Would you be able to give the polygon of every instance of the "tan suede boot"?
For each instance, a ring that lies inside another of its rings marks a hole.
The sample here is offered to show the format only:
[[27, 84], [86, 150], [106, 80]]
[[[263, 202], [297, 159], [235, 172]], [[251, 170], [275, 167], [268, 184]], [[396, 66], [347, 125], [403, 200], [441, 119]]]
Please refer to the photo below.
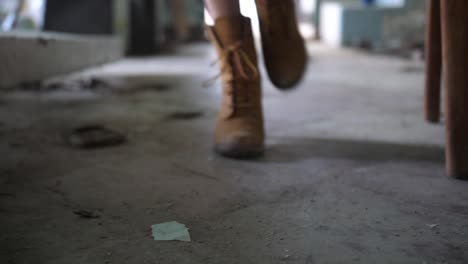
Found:
[[294, 87], [302, 78], [306, 68], [307, 60], [307, 54], [304, 41], [298, 29], [294, 0], [256, 0], [258, 16], [259, 18], [265, 64], [270, 79], [275, 86], [281, 89], [286, 89]]
[[253, 158], [262, 155], [264, 150], [264, 132], [260, 80], [256, 52], [253, 39], [250, 19], [240, 16], [235, 17], [225, 17], [217, 19], [214, 26], [207, 29], [218, 54], [223, 86], [223, 94], [215, 132], [215, 151], [221, 155], [233, 158]]

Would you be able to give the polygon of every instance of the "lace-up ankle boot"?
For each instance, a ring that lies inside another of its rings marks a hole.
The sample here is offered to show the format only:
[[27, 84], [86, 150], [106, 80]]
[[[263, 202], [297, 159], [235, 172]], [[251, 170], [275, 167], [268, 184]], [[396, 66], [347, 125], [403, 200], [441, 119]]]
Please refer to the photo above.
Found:
[[243, 159], [254, 158], [262, 155], [264, 151], [264, 130], [261, 97], [261, 82], [258, 68], [257, 57], [253, 38], [250, 19], [239, 16], [217, 18], [214, 26], [207, 29], [211, 40], [217, 51], [223, 89], [222, 98], [215, 131], [215, 151], [220, 155], [232, 158]]

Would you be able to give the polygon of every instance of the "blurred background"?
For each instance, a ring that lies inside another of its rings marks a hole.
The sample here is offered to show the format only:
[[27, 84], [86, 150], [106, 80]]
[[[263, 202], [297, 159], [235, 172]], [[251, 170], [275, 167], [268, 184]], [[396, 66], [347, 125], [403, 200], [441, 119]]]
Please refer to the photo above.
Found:
[[[465, 134], [462, 130], [445, 128], [447, 113], [441, 106], [441, 76], [440, 35], [427, 44], [425, 37], [428, 28], [439, 29], [440, 11], [433, 12], [432, 27], [427, 27], [429, 0], [297, 0], [297, 16], [310, 59], [303, 80], [290, 93], [276, 89], [268, 79], [262, 60], [254, 0], [240, 0], [243, 14], [252, 18], [257, 38], [267, 139], [265, 157], [254, 161], [229, 160], [217, 156], [212, 151], [214, 127], [221, 95], [220, 81], [206, 88], [206, 82], [219, 74], [215, 52], [205, 35], [205, 24], [213, 23], [199, 0], [0, 0], [0, 227], [0, 263], [95, 264], [221, 264], [412, 263], [419, 264], [468, 264], [468, 182], [448, 180], [446, 153], [450, 131]], [[459, 96], [452, 96], [454, 102], [461, 102], [452, 113], [466, 127], [463, 97], [466, 102], [466, 50], [453, 48], [453, 73], [457, 73]], [[151, 225], [177, 220], [189, 228], [192, 243], [153, 241]], [[461, 39], [468, 23], [461, 24], [452, 31], [452, 41]], [[429, 108], [436, 118], [424, 118], [425, 101], [434, 103]], [[450, 141], [464, 151], [460, 160], [466, 157], [466, 141]], [[465, 0], [433, 0], [432, 3], [459, 1], [462, 5]], [[425, 58], [425, 50], [432, 50], [432, 61]], [[466, 169], [466, 161], [457, 165]]]
[[[83, 0], [79, 1], [63, 0], [3, 0], [0, 4], [1, 31], [24, 30], [49, 31], [84, 34], [115, 34], [121, 36], [126, 42], [128, 52], [149, 54], [159, 52], [165, 47], [180, 42], [196, 41], [204, 39], [203, 27], [205, 22], [210, 23], [210, 18], [204, 11], [202, 0], [103, 0], [99, 1]], [[360, 47], [382, 52], [394, 51], [423, 46], [424, 40], [425, 12], [426, 0], [384, 0], [370, 1], [348, 0], [325, 1], [317, 0], [298, 0], [298, 13], [302, 31], [307, 38], [321, 38], [327, 44]], [[254, 1], [241, 0], [243, 14], [252, 17], [254, 22], [256, 14]], [[318, 30], [325, 33], [320, 36]]]
[[[17, 41], [30, 45], [37, 38], [54, 39], [58, 46], [71, 38], [82, 48], [73, 47], [73, 63], [70, 63], [70, 58], [57, 52], [52, 55], [44, 55], [60, 66], [58, 71], [50, 64], [49, 71], [35, 72], [35, 62], [39, 61], [30, 56], [24, 57], [31, 60], [32, 73], [23, 68], [20, 79], [13, 81], [13, 75], [3, 73], [12, 79], [0, 81], [0, 86], [7, 86], [21, 82], [36, 80], [115, 60], [124, 56], [150, 56], [175, 51], [180, 45], [206, 41], [204, 26], [213, 22], [204, 9], [202, 0], [79, 0], [1, 0], [0, 5], [0, 38], [5, 50], [17, 50], [20, 54], [33, 53], [37, 48], [38, 54], [45, 51], [42, 45], [33, 45], [25, 51], [17, 45]], [[319, 41], [327, 46], [336, 48], [351, 47], [370, 53], [386, 54], [409, 58], [422, 59], [424, 52], [424, 43], [426, 15], [426, 0], [378, 0], [374, 1], [354, 0], [297, 0], [297, 13], [301, 31], [307, 41]], [[252, 18], [255, 33], [258, 38], [258, 23], [254, 1], [248, 0], [240, 0], [243, 14]], [[9, 69], [16, 64], [24, 64], [17, 59], [11, 59]], [[73, 46], [67, 45], [63, 47], [64, 51]], [[98, 48], [96, 43], [105, 43]], [[88, 51], [94, 49], [94, 54]]]

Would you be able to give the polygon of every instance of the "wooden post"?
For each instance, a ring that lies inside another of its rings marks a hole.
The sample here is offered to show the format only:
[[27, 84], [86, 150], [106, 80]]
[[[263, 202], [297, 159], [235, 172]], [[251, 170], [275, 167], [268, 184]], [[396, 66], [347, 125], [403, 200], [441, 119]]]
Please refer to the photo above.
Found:
[[425, 95], [425, 118], [428, 122], [432, 122], [434, 123], [439, 122], [440, 118], [441, 84], [442, 57], [441, 34], [441, 29], [440, 0], [429, 0], [428, 2], [426, 40], [426, 72]]
[[468, 179], [468, 0], [445, 0], [441, 2], [442, 27], [443, 59], [445, 90], [445, 100], [447, 147], [447, 170], [449, 175], [455, 178], [462, 179]]

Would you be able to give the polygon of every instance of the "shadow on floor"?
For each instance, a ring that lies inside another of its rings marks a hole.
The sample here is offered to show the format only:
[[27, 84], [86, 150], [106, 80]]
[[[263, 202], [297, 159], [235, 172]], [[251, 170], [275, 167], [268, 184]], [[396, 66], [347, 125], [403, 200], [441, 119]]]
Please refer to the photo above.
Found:
[[440, 163], [443, 164], [445, 160], [444, 148], [439, 146], [425, 145], [397, 144], [398, 143], [357, 140], [337, 139], [303, 138], [293, 138], [289, 139], [283, 138], [281, 139], [275, 139], [275, 142], [267, 145], [266, 156], [260, 161], [265, 162], [291, 162], [304, 160], [312, 158], [346, 159], [350, 160], [367, 161], [416, 161]]

